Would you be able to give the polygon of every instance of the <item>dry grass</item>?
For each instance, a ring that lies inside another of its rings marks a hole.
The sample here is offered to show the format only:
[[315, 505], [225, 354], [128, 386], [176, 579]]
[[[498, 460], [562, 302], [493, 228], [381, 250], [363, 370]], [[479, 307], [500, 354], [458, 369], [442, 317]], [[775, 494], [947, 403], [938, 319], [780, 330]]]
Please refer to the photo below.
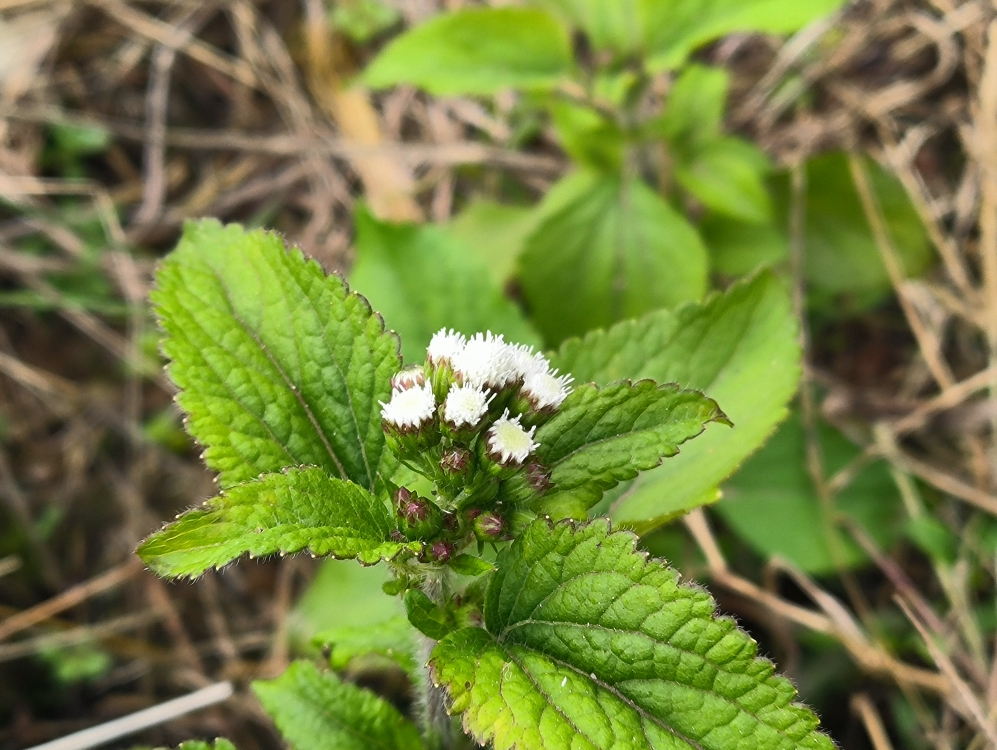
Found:
[[[233, 567], [193, 585], [160, 583], [133, 561], [135, 542], [174, 512], [212, 494], [212, 481], [192, 451], [172, 451], [142, 429], [152, 416], [170, 409], [172, 392], [147, 344], [153, 331], [144, 302], [157, 254], [169, 248], [185, 218], [207, 215], [274, 226], [333, 271], [350, 265], [351, 212], [360, 195], [384, 218], [445, 221], [468, 195], [488, 190], [498, 173], [539, 195], [567, 165], [548, 135], [528, 152], [512, 150], [508, 101], [491, 110], [470, 99], [435, 99], [404, 88], [376, 98], [343, 85], [369, 55], [329, 33], [321, 1], [290, 2], [127, 0], [0, 0], [0, 290], [28, 290], [50, 313], [17, 306], [0, 307], [0, 410], [6, 422], [0, 453], [0, 549], [19, 543], [24, 558], [0, 557], [0, 712], [13, 718], [0, 732], [0, 747], [25, 747], [221, 679], [236, 681], [238, 699], [142, 736], [145, 742], [173, 744], [188, 736], [226, 735], [246, 750], [279, 745], [244, 687], [255, 677], [275, 674], [288, 661], [284, 617], [313, 569], [310, 560], [284, 560]], [[997, 509], [997, 10], [984, 0], [864, 0], [837, 18], [784, 42], [753, 37], [728, 38], [707, 53], [736, 73], [731, 125], [754, 138], [796, 176], [796, 251], [802, 254], [802, 161], [831, 147], [872, 155], [901, 179], [921, 215], [939, 257], [937, 271], [925, 279], [905, 279], [860, 160], [851, 169], [913, 343], [900, 373], [857, 383], [811, 355], [802, 394], [803, 417], [811, 429], [819, 415], [843, 427], [865, 448], [859, 461], [828, 477], [812, 428], [807, 459], [830, 528], [842, 522], [832, 499], [868, 460], [887, 460], [911, 518], [934, 512], [959, 535]], [[770, 628], [774, 640], [792, 640], [797, 628], [838, 640], [868, 679], [854, 690], [852, 744], [882, 749], [899, 736], [892, 695], [904, 696], [920, 736], [933, 748], [997, 747], [997, 646], [981, 633], [973, 609], [993, 602], [997, 568], [966, 543], [955, 562], [904, 569], [910, 552], [883, 549], [845, 522], [877, 566], [860, 580], [843, 568], [835, 582], [818, 584], [778, 559], [770, 561], [771, 580], [760, 586], [731, 570], [702, 512], [686, 521], [725, 605]], [[23, 658], [48, 644], [98, 640], [114, 657], [114, 666], [100, 681], [40, 713], [27, 708], [45, 686]], [[42, 160], [52, 127], [63, 125], [98, 127], [113, 136], [106, 152], [83, 160], [85, 178], [55, 177]], [[111, 316], [80, 304], [50, 281], [51, 275], [84, 270], [105, 281], [121, 309]], [[923, 641], [922, 658], [902, 653], [873, 626], [872, 612], [893, 609]], [[416, 21], [435, 3], [398, 0], [407, 20]], [[929, 505], [914, 479], [936, 489], [943, 501]], [[55, 251], [41, 256], [22, 249], [41, 242]], [[802, 274], [797, 271], [797, 303], [802, 312]]]

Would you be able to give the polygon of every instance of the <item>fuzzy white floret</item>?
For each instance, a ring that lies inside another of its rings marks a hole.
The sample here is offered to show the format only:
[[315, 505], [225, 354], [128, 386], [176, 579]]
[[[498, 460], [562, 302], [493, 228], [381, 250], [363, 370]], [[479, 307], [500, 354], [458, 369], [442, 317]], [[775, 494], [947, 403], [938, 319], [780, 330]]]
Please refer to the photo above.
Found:
[[470, 338], [462, 350], [455, 355], [452, 361], [454, 369], [461, 377], [463, 382], [479, 386], [498, 389], [502, 388], [515, 380], [513, 348], [505, 343], [502, 335], [494, 335], [489, 331], [484, 334], [478, 333]]
[[550, 368], [550, 363], [540, 352], [534, 353], [533, 348], [523, 345], [510, 346], [516, 379], [525, 381], [529, 376], [548, 372]]
[[533, 404], [537, 409], [552, 408], [558, 408], [571, 392], [570, 383], [574, 380], [570, 374], [559, 375], [555, 369], [553, 372], [537, 372], [529, 374], [524, 380], [522, 392]]
[[487, 412], [488, 406], [494, 395], [488, 393], [480, 387], [470, 384], [459, 386], [455, 384], [451, 388], [446, 398], [444, 406], [444, 417], [447, 422], [457, 427], [464, 425], [472, 427], [476, 426]]
[[502, 417], [495, 421], [488, 431], [488, 447], [491, 454], [498, 457], [501, 464], [521, 464], [540, 445], [533, 440], [536, 429], [535, 425], [528, 431], [521, 426], [519, 416], [510, 419], [508, 409]]
[[452, 361], [465, 348], [466, 338], [454, 330], [443, 328], [433, 336], [427, 349], [428, 360], [436, 366], [443, 361]]
[[399, 428], [418, 428], [431, 419], [436, 407], [435, 398], [431, 387], [428, 383], [422, 386], [411, 387], [404, 390], [394, 390], [389, 403], [380, 402], [382, 407], [381, 414], [384, 421]]

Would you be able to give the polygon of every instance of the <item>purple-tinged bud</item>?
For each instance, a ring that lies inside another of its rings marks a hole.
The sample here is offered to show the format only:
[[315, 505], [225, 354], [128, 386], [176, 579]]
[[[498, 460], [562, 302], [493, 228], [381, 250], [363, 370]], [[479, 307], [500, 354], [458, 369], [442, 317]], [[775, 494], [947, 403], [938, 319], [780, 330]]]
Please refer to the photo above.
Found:
[[460, 447], [455, 447], [444, 452], [440, 461], [440, 467], [445, 474], [450, 475], [459, 475], [466, 472], [471, 462], [472, 457], [471, 453], [467, 449]]
[[543, 495], [552, 485], [551, 476], [551, 472], [545, 465], [538, 461], [532, 460], [527, 463], [525, 467], [525, 477], [528, 483], [539, 495]]
[[393, 390], [400, 391], [404, 391], [414, 387], [421, 387], [425, 385], [425, 375], [423, 367], [419, 365], [414, 365], [403, 369], [391, 377], [391, 383]]
[[488, 542], [492, 542], [502, 539], [505, 533], [505, 523], [502, 517], [496, 513], [491, 511], [479, 513], [473, 520], [473, 528], [475, 536], [479, 541]]
[[442, 563], [447, 561], [454, 555], [456, 548], [452, 542], [440, 540], [427, 546], [422, 553], [422, 558], [427, 562], [438, 562]]
[[395, 492], [394, 499], [399, 529], [404, 536], [411, 540], [422, 540], [430, 538], [439, 532], [443, 523], [443, 513], [434, 503], [413, 493], [405, 487], [401, 487]]

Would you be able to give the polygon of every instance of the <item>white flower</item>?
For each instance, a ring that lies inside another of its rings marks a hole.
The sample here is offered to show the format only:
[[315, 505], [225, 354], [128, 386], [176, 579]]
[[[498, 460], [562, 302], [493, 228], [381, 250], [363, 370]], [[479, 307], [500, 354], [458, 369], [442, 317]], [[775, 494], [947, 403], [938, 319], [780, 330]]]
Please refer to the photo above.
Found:
[[552, 372], [548, 371], [531, 373], [525, 377], [521, 392], [529, 399], [536, 409], [552, 408], [557, 409], [571, 392], [570, 383], [574, 380], [570, 374], [559, 376], [556, 369]]
[[436, 366], [443, 361], [452, 361], [465, 347], [466, 341], [465, 337], [454, 330], [443, 328], [433, 336], [427, 349], [428, 360]]
[[515, 379], [524, 380], [533, 374], [545, 373], [549, 371], [550, 363], [540, 352], [534, 353], [533, 348], [522, 345], [510, 346], [515, 375]]
[[479, 386], [500, 389], [515, 380], [513, 353], [513, 347], [505, 343], [501, 335], [494, 336], [490, 331], [485, 334], [478, 333], [466, 342], [464, 348], [453, 357], [452, 362], [455, 371], [461, 375], [463, 382]]
[[431, 387], [428, 383], [422, 386], [417, 386], [401, 390], [394, 390], [389, 403], [380, 402], [382, 407], [381, 414], [384, 421], [399, 428], [418, 428], [431, 419], [436, 407], [435, 398]]
[[488, 447], [491, 454], [498, 457], [501, 464], [521, 464], [539, 446], [533, 439], [536, 427], [531, 427], [528, 432], [521, 426], [519, 415], [511, 420], [507, 409], [501, 418], [495, 421], [488, 431]]
[[489, 402], [494, 398], [494, 394], [489, 394], [480, 387], [469, 383], [461, 386], [452, 385], [444, 403], [444, 417], [447, 422], [457, 427], [465, 424], [471, 427], [476, 426], [487, 412]]

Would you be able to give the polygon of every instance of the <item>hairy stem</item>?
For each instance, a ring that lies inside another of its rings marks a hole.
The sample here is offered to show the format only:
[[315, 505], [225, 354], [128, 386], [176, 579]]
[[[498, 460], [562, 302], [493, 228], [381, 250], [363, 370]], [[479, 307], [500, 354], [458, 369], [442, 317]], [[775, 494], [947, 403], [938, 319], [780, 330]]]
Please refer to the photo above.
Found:
[[[438, 641], [420, 635], [419, 650], [419, 661], [422, 672], [420, 683], [418, 687], [421, 718], [427, 747], [442, 750], [451, 750], [454, 746], [453, 725], [450, 717], [446, 710], [446, 697], [443, 689], [434, 686], [430, 677], [427, 665], [433, 649]], [[446, 568], [440, 568], [429, 573], [424, 580], [423, 589], [427, 596], [440, 606], [446, 606], [450, 594]]]

